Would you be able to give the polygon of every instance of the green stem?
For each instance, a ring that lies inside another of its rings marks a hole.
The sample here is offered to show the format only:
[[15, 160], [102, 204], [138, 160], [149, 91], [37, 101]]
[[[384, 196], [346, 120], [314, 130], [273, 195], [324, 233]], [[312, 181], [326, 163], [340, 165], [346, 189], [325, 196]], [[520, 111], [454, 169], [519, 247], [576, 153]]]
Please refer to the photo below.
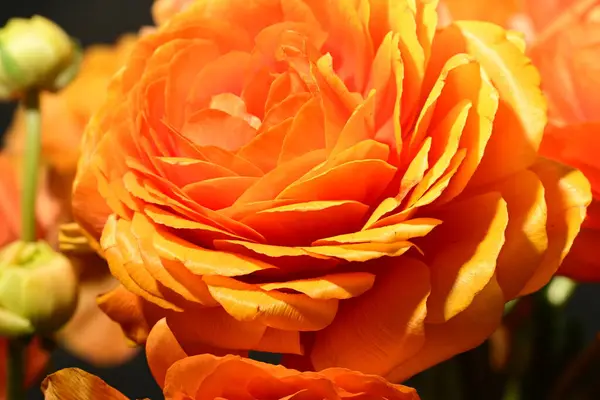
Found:
[[25, 387], [25, 352], [27, 345], [27, 340], [24, 338], [13, 338], [8, 341], [7, 377], [7, 400], [26, 400]]
[[41, 127], [40, 94], [38, 90], [32, 90], [26, 94], [23, 102], [27, 132], [25, 148], [24, 169], [22, 200], [22, 239], [28, 242], [32, 242], [36, 240], [36, 214], [35, 209], [37, 193], [41, 144]]

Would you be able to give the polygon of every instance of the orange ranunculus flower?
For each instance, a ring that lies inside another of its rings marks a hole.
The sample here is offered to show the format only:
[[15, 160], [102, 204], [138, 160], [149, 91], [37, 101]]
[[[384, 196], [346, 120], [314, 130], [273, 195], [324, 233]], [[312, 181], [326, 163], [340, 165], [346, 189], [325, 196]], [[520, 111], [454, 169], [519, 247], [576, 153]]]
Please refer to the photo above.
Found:
[[[41, 348], [38, 340], [34, 339], [28, 346], [25, 355], [26, 359], [25, 374], [25, 379], [24, 384], [28, 387], [34, 384], [39, 377], [40, 377], [46, 366], [50, 357], [49, 353]], [[5, 400], [6, 396], [7, 384], [6, 385], [7, 373], [6, 368], [8, 351], [7, 347], [8, 341], [4, 338], [0, 338], [0, 400]]]
[[[342, 368], [329, 368], [318, 373], [310, 372], [301, 372], [281, 366], [270, 365], [234, 355], [227, 355], [222, 357], [206, 354], [187, 356], [174, 340], [160, 344], [161, 348], [149, 349], [149, 364], [153, 371], [156, 367], [165, 369], [165, 373], [157, 382], [163, 388], [165, 399], [222, 399], [231, 400], [252, 398], [257, 400], [302, 398], [308, 400], [361, 398], [399, 400], [418, 400], [419, 396], [413, 388], [389, 383], [379, 376], [368, 375]], [[127, 399], [122, 394], [96, 377], [78, 369], [65, 369], [47, 377], [42, 386], [46, 400], [66, 399], [73, 400], [86, 400], [90, 398], [115, 399]], [[170, 363], [157, 366], [153, 364], [152, 351], [161, 351], [171, 361], [161, 360]], [[165, 325], [160, 322], [157, 328]]]
[[[86, 50], [79, 74], [71, 84], [58, 93], [43, 93], [41, 101], [42, 113], [42, 155], [44, 166], [41, 172], [44, 178], [40, 190], [38, 219], [45, 238], [52, 244], [56, 244], [59, 227], [62, 223], [72, 221], [71, 208], [71, 191], [79, 154], [80, 141], [86, 124], [92, 114], [102, 103], [106, 94], [106, 88], [111, 77], [123, 64], [136, 39], [135, 35], [126, 35], [115, 46], [103, 45], [92, 46]], [[117, 283], [109, 274], [104, 262], [99, 263], [91, 257], [83, 257], [76, 261], [82, 265], [81, 288], [80, 300], [76, 314], [69, 324], [58, 335], [58, 339], [71, 351], [96, 365], [119, 364], [136, 353], [122, 341], [114, 339], [115, 335], [121, 338], [120, 328], [96, 308], [96, 296], [115, 287]], [[26, 125], [22, 110], [18, 110], [7, 133], [6, 159], [13, 158], [19, 163], [24, 150]], [[1, 199], [3, 204], [11, 201], [7, 228], [20, 233], [20, 209], [16, 191], [9, 191], [9, 196]], [[20, 172], [20, 165], [14, 165], [13, 169]]]
[[99, 241], [112, 272], [129, 292], [163, 309], [167, 324], [180, 341], [193, 340], [220, 348], [305, 354], [317, 371], [337, 365], [398, 381], [482, 342], [499, 325], [505, 301], [541, 288], [556, 271], [577, 234], [591, 198], [589, 184], [580, 172], [537, 156], [547, 116], [537, 73], [524, 55], [521, 39], [497, 26], [478, 22], [460, 22], [436, 32], [436, 1], [368, 1], [266, 0], [261, 2], [200, 0], [152, 33], [140, 39], [122, 71], [112, 81], [107, 100], [86, 129], [73, 199], [75, 217], [84, 230]]

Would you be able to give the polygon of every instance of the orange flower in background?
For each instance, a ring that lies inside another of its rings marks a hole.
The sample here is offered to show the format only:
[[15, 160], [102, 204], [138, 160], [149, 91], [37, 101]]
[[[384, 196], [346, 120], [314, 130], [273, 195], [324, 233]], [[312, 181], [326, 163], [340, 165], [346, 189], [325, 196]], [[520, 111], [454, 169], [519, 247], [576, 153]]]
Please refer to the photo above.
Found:
[[[136, 39], [134, 35], [123, 36], [115, 46], [97, 45], [86, 49], [79, 74], [71, 84], [58, 93], [43, 93], [41, 101], [42, 115], [42, 155], [44, 167], [41, 173], [43, 177], [38, 200], [38, 219], [44, 238], [52, 244], [57, 244], [59, 225], [72, 220], [71, 209], [71, 191], [79, 154], [79, 148], [84, 129], [93, 112], [100, 107], [106, 95], [106, 88], [111, 77], [123, 64]], [[119, 364], [136, 353], [122, 341], [114, 338], [122, 338], [120, 328], [97, 309], [96, 296], [115, 287], [117, 283], [110, 275], [104, 262], [88, 255], [74, 261], [81, 265], [82, 275], [81, 295], [77, 312], [72, 320], [58, 335], [58, 339], [71, 351], [96, 365]], [[20, 159], [24, 151], [26, 125], [23, 112], [18, 110], [7, 133], [2, 166], [10, 161], [15, 175], [20, 171]], [[8, 195], [2, 197], [2, 206], [6, 205], [7, 224], [5, 229], [11, 232], [11, 241], [17, 239], [20, 231], [20, 211], [18, 188], [4, 190]], [[4, 174], [2, 179], [9, 183], [10, 178]]]
[[[341, 368], [326, 369], [318, 373], [310, 372], [302, 373], [295, 370], [263, 363], [233, 355], [227, 355], [222, 357], [206, 354], [188, 357], [174, 342], [162, 343], [161, 348], [149, 349], [149, 353], [162, 352], [170, 358], [170, 363], [159, 366], [165, 369], [164, 377], [156, 382], [163, 388], [165, 399], [217, 399], [231, 400], [251, 398], [261, 400], [302, 398], [308, 400], [317, 400], [352, 399], [359, 398], [398, 400], [420, 400], [414, 389], [389, 383], [379, 376], [367, 375]], [[61, 399], [78, 400], [86, 400], [91, 398], [114, 399], [126, 399], [123, 395], [96, 377], [78, 369], [65, 369], [48, 376], [41, 386], [47, 400]], [[150, 367], [153, 368], [153, 355], [149, 354]]]
[[[570, 253], [564, 261], [560, 273], [578, 280], [589, 281], [600, 281], [600, 258], [595, 250], [600, 242], [600, 218], [598, 201], [600, 197], [600, 181], [597, 176], [600, 168], [596, 155], [600, 149], [597, 137], [600, 126], [596, 108], [600, 101], [600, 0], [525, 0], [514, 3], [510, 9], [511, 17], [504, 22], [508, 27], [525, 32], [531, 45], [529, 53], [535, 66], [540, 70], [543, 90], [548, 100], [550, 122], [540, 151], [543, 155], [574, 166], [581, 169], [592, 184], [594, 202], [588, 209], [588, 215]], [[458, 0], [444, 0], [444, 4], [453, 18], [460, 19], [468, 17], [485, 20], [501, 14], [498, 9], [504, 9], [511, 2], [485, 1], [477, 2], [486, 11], [480, 12]]]
[[533, 62], [539, 69], [542, 76], [543, 88], [549, 102], [549, 112], [550, 122], [554, 125], [561, 125], [599, 120], [597, 113], [597, 104], [600, 104], [600, 69], [598, 52], [600, 51], [600, 0], [587, 0], [579, 2], [556, 17], [554, 21], [536, 35], [530, 52]]
[[549, 102], [549, 112], [550, 122], [540, 150], [543, 155], [579, 168], [591, 182], [594, 200], [589, 208], [587, 217], [570, 253], [567, 257], [560, 273], [581, 281], [600, 281], [600, 258], [597, 253], [597, 249], [600, 244], [600, 162], [597, 156], [600, 151], [600, 118], [597, 113], [597, 106], [600, 102], [600, 0], [565, 1], [562, 8], [556, 7], [554, 18], [532, 15], [532, 21], [542, 20], [537, 24], [543, 26], [541, 22], [548, 21], [536, 37], [531, 52], [532, 61], [540, 70], [542, 77], [542, 86]]
[[[32, 386], [42, 374], [48, 362], [50, 357], [49, 353], [41, 348], [38, 340], [36, 339], [29, 344], [25, 355], [26, 359], [25, 376], [25, 382], [26, 387]], [[0, 400], [6, 399], [6, 390], [7, 386], [6, 382], [7, 376], [6, 366], [7, 362], [7, 355], [8, 351], [7, 346], [7, 340], [4, 338], [0, 338]]]
[[[0, 169], [2, 172], [0, 179], [0, 219], [2, 223], [0, 227], [0, 248], [1, 248], [19, 239], [21, 234], [21, 223], [20, 184], [21, 178], [18, 173], [22, 160], [18, 157], [9, 155], [4, 153], [0, 153]], [[43, 237], [47, 234], [49, 227], [54, 221], [58, 214], [58, 206], [48, 193], [44, 177], [42, 176], [40, 187], [40, 192], [37, 207], [37, 215], [39, 235]]]
[[114, 276], [134, 295], [160, 308], [177, 340], [227, 349], [268, 351], [306, 356], [316, 371], [336, 366], [384, 376], [396, 382], [481, 343], [498, 326], [506, 301], [541, 288], [557, 270], [577, 234], [591, 198], [589, 184], [579, 171], [537, 156], [547, 117], [538, 74], [523, 53], [523, 41], [493, 24], [463, 21], [436, 32], [436, 1], [394, 1], [336, 2], [272, 0], [258, 2], [207, 0], [197, 2], [152, 33], [141, 37], [122, 71], [113, 79], [106, 101], [87, 128], [72, 200], [77, 221], [100, 244]]

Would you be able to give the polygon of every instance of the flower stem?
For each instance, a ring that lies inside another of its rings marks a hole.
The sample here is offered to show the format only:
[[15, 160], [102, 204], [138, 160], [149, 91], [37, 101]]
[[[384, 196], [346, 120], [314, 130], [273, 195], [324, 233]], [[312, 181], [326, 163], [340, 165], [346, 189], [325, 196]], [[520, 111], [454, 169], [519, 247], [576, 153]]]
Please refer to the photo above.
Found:
[[7, 376], [7, 391], [6, 396], [7, 400], [25, 400], [25, 384], [24, 379], [25, 365], [25, 352], [27, 344], [27, 340], [24, 338], [13, 338], [8, 340]]
[[22, 200], [21, 206], [22, 220], [22, 239], [28, 242], [32, 242], [36, 240], [36, 217], [35, 206], [36, 202], [39, 173], [39, 163], [41, 148], [41, 125], [40, 92], [34, 89], [28, 92], [23, 101], [27, 132], [25, 148], [24, 169]]

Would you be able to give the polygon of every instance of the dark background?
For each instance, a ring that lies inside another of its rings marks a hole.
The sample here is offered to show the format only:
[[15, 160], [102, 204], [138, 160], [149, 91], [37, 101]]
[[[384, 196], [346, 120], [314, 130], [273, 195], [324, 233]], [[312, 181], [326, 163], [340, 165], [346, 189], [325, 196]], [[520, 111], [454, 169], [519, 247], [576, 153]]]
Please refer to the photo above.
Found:
[[[122, 33], [135, 32], [142, 26], [151, 24], [150, 8], [153, 0], [0, 0], [0, 26], [4, 25], [9, 18], [14, 16], [27, 17], [38, 14], [49, 18], [61, 25], [70, 35], [79, 39], [84, 46], [96, 43], [113, 43]], [[149, 398], [156, 400], [162, 398], [162, 394], [152, 378], [146, 365], [144, 354], [141, 354], [129, 363], [117, 368], [107, 369], [94, 368], [59, 348], [53, 354], [49, 372], [68, 367], [78, 367], [97, 375], [132, 399]], [[587, 340], [591, 341], [596, 332], [600, 332], [600, 292], [597, 285], [587, 285], [579, 287], [568, 308], [568, 313], [584, 322]], [[10, 121], [14, 105], [0, 103], [0, 137]], [[30, 391], [29, 399], [43, 399], [39, 389], [35, 388]]]

